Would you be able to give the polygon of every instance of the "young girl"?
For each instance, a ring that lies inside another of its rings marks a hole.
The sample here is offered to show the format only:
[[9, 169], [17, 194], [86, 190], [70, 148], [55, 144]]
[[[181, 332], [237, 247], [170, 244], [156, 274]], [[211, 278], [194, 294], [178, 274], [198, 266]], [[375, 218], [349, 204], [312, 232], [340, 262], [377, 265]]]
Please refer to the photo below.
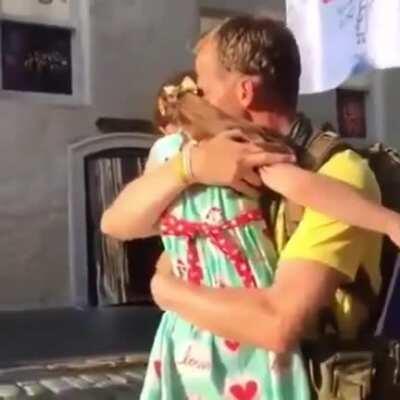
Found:
[[[281, 400], [305, 400], [310, 398], [307, 379], [299, 351], [281, 355], [216, 336], [209, 332], [200, 330], [173, 313], [167, 311], [162, 318], [155, 340], [141, 397], [142, 400], [219, 399], [247, 400], [256, 399]], [[165, 249], [173, 264], [174, 273], [181, 278], [198, 285], [218, 287], [267, 287], [273, 283], [274, 268], [277, 259], [268, 228], [265, 224], [258, 200], [246, 197], [228, 188], [193, 185], [167, 210], [161, 222], [161, 231]], [[229, 128], [240, 128], [243, 132], [243, 140], [266, 141], [280, 145], [284, 139], [247, 121], [231, 118], [210, 105], [198, 96], [194, 84], [185, 78], [179, 86], [166, 86], [161, 99], [161, 112], [175, 124], [182, 127], [182, 132], [169, 135], [156, 142], [151, 153], [151, 164], [161, 163], [183, 149], [182, 159], [177, 158], [176, 171], [184, 179], [191, 179], [190, 155], [194, 145], [190, 139], [203, 140]], [[266, 185], [297, 202], [343, 218], [355, 224], [382, 231], [382, 217], [396, 215], [368, 201], [346, 185], [290, 165], [280, 165], [262, 169], [260, 173]], [[360, 208], [368, 209], [373, 217], [367, 222], [354, 215], [353, 203]], [[314, 187], [313, 193], [330, 192], [324, 198], [312, 194], [308, 187]], [[327, 198], [331, 195], [336, 199], [334, 208]], [[346, 198], [346, 209], [343, 204], [342, 198]], [[284, 363], [287, 370], [281, 371]]]

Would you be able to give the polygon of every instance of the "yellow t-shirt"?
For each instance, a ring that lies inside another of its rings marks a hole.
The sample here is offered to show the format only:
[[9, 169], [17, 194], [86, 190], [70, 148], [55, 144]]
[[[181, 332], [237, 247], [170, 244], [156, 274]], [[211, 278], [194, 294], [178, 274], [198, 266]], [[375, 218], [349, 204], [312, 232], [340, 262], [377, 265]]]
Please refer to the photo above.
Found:
[[[379, 266], [382, 242], [382, 235], [351, 226], [322, 214], [306, 208], [302, 219], [295, 232], [285, 245], [284, 240], [284, 222], [283, 205], [278, 214], [276, 229], [276, 240], [281, 262], [296, 259], [306, 259], [316, 261], [328, 265], [346, 275], [350, 281], [354, 281], [361, 265], [369, 280], [371, 288], [378, 294], [381, 284], [381, 276]], [[341, 180], [359, 189], [368, 197], [373, 200], [380, 201], [380, 191], [374, 174], [368, 165], [367, 161], [351, 150], [346, 150], [335, 155], [321, 167], [319, 173]], [[360, 325], [365, 319], [368, 314], [368, 305], [364, 304], [351, 294], [339, 289], [336, 294], [335, 302], [332, 306], [340, 332], [343, 337], [354, 337]]]

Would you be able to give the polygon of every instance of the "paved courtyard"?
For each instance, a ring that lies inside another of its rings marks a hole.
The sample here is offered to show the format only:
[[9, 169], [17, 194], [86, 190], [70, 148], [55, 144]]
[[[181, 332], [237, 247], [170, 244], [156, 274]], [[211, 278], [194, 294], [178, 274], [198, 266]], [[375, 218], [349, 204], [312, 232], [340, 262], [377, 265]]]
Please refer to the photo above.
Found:
[[53, 399], [72, 400], [138, 400], [144, 376], [146, 355], [128, 355], [123, 356], [92, 359], [82, 359], [63, 361], [58, 363], [21, 366], [16, 368], [0, 370], [0, 400], [49, 400]]

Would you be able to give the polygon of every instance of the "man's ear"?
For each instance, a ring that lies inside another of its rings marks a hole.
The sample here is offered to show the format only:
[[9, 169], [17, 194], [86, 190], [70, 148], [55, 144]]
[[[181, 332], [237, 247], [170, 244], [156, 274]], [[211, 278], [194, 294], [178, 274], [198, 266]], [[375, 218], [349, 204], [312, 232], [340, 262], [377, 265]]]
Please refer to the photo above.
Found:
[[259, 90], [260, 82], [260, 78], [251, 76], [246, 76], [241, 79], [238, 86], [238, 97], [241, 104], [244, 109], [249, 109], [256, 102], [257, 92]]

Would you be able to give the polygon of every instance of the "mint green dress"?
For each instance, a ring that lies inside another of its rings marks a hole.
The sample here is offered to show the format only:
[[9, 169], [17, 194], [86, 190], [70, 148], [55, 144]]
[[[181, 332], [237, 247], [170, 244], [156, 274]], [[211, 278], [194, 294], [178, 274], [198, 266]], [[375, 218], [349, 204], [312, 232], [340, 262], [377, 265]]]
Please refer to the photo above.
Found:
[[[300, 353], [294, 352], [287, 355], [288, 365], [284, 372], [273, 369], [275, 353], [239, 343], [198, 328], [172, 312], [165, 312], [161, 320], [150, 356], [147, 372], [140, 400], [147, 400], [310, 400], [307, 378]], [[269, 287], [273, 281], [277, 257], [266, 226], [259, 211], [257, 201], [247, 198], [228, 188], [198, 186], [186, 191], [168, 210], [162, 221], [161, 227], [164, 246], [173, 263], [174, 273], [181, 278], [196, 284], [219, 288], [228, 287]], [[183, 141], [180, 133], [159, 139], [151, 150], [150, 157], [151, 163], [162, 163], [180, 150]], [[227, 315], [234, 325], [236, 315]]]

